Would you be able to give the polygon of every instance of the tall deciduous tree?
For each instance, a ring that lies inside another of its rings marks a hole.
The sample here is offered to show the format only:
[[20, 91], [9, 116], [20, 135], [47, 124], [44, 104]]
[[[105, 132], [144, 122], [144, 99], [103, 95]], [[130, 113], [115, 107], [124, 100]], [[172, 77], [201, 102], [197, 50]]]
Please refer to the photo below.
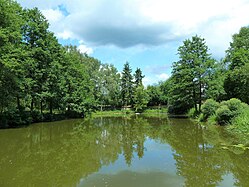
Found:
[[43, 111], [43, 107], [45, 99], [44, 90], [45, 92], [44, 84], [47, 80], [48, 74], [48, 68], [53, 60], [51, 57], [51, 52], [50, 50], [52, 45], [50, 39], [52, 38], [50, 37], [51, 33], [48, 30], [49, 25], [47, 21], [40, 11], [36, 8], [26, 10], [26, 24], [24, 27], [24, 41], [26, 44], [26, 50], [30, 52], [29, 55], [31, 60], [28, 67], [29, 71], [27, 76], [31, 81], [28, 86], [31, 97], [31, 111], [36, 103], [40, 105], [40, 110], [42, 114]]
[[213, 67], [214, 61], [211, 56], [208, 52], [208, 48], [206, 44], [204, 39], [198, 36], [194, 36], [190, 39], [188, 39], [183, 42], [183, 45], [178, 48], [178, 52], [180, 59], [179, 61], [174, 63], [173, 67], [172, 76], [172, 81], [173, 85], [171, 91], [171, 105], [174, 106], [172, 112], [181, 113], [186, 111], [193, 106], [195, 107], [196, 111], [200, 111], [202, 102], [203, 101], [207, 85], [207, 78], [211, 68]]
[[134, 103], [134, 108], [136, 112], [142, 112], [147, 106], [149, 99], [149, 97], [147, 91], [145, 90], [143, 85], [142, 84], [138, 86], [135, 89], [133, 101]]
[[98, 80], [99, 97], [100, 103], [104, 105], [108, 105], [114, 107], [118, 106], [120, 101], [119, 102], [120, 96], [120, 74], [119, 74], [117, 69], [111, 64], [112, 65], [106, 64], [102, 64], [102, 65], [99, 71], [98, 78], [99, 82]]
[[249, 94], [249, 73], [248, 75], [249, 67], [249, 27], [242, 27], [239, 32], [238, 34], [234, 34], [232, 39], [233, 39], [228, 50], [227, 51], [226, 60], [229, 64], [229, 70], [225, 79], [224, 86], [228, 99], [235, 97], [238, 98], [244, 102], [249, 103], [248, 92]]
[[84, 55], [86, 54], [81, 54], [78, 50], [76, 46], [66, 46], [66, 53], [65, 64], [62, 72], [64, 77], [61, 86], [63, 90], [64, 96], [63, 94], [64, 106], [67, 109], [68, 113], [75, 112], [80, 113], [87, 112], [93, 108], [96, 103], [94, 97], [94, 83], [91, 79], [90, 74], [87, 68], [88, 60], [92, 61], [92, 58]]
[[17, 100], [17, 108], [21, 109], [20, 108], [20, 96], [19, 92], [21, 92], [23, 88], [23, 74], [24, 70], [22, 64], [24, 53], [22, 45], [22, 34], [21, 29], [24, 23], [23, 15], [23, 11], [21, 7], [15, 2], [10, 0], [0, 0], [0, 61], [0, 93], [1, 91], [0, 98], [0, 112], [5, 110]]
[[229, 64], [229, 68], [232, 70], [236, 68], [237, 67], [241, 67], [247, 63], [249, 63], [249, 27], [242, 27], [239, 32], [239, 33], [233, 35], [232, 37], [232, 41], [230, 44], [230, 46], [226, 52], [226, 59], [225, 59]]

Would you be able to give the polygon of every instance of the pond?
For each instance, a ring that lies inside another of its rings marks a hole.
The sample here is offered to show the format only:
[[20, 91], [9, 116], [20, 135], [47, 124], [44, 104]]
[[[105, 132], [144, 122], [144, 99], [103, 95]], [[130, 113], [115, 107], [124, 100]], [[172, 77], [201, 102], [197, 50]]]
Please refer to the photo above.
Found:
[[165, 117], [151, 117], [135, 116], [130, 118], [114, 117], [102, 117], [91, 119], [66, 120], [57, 122], [34, 124], [25, 128], [0, 130], [0, 187], [29, 186], [54, 186], [105, 187], [146, 187], [213, 186], [249, 186], [249, 151], [237, 148], [229, 149], [224, 144], [235, 140], [221, 128], [215, 127], [211, 130], [203, 128], [186, 119], [169, 119]]

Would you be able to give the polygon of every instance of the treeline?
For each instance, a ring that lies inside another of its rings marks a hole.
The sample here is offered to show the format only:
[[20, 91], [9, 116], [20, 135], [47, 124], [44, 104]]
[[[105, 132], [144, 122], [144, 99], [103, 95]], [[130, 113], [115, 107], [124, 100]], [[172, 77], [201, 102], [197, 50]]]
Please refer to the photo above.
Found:
[[51, 120], [67, 117], [81, 117], [97, 109], [107, 106], [113, 108], [130, 105], [137, 111], [145, 107], [148, 101], [148, 96], [144, 89], [142, 82], [143, 77], [142, 72], [138, 67], [134, 76], [128, 62], [123, 66], [125, 67], [121, 75], [113, 65], [107, 64], [102, 64], [100, 61], [85, 54], [80, 53], [76, 46], [62, 46], [58, 41], [53, 32], [49, 31], [49, 23], [37, 8], [31, 9], [23, 9], [17, 2], [10, 0], [0, 0], [1, 9], [0, 10], [0, 98], [0, 126], [13, 126], [35, 122]]

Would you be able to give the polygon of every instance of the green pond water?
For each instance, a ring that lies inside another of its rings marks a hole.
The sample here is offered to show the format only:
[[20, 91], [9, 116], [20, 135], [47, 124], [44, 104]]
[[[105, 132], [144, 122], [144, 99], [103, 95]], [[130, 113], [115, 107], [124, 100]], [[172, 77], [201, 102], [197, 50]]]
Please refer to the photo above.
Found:
[[186, 119], [148, 118], [141, 116], [135, 116], [131, 118], [111, 117], [88, 119], [68, 120], [56, 122], [35, 124], [25, 128], [0, 130], [0, 187], [29, 186], [46, 186], [86, 187], [164, 187], [195, 186], [199, 187], [206, 186], [249, 186], [249, 151], [236, 147], [226, 146], [226, 144], [236, 142], [235, 138], [228, 134], [221, 128], [215, 127], [211, 129], [203, 128]]

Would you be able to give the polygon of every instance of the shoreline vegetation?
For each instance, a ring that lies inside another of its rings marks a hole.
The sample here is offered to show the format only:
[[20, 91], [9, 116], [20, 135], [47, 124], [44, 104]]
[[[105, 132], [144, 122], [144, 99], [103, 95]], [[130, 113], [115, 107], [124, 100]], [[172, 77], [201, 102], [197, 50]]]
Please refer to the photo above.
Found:
[[240, 141], [242, 147], [246, 145], [247, 147], [249, 144], [248, 136], [249, 134], [249, 105], [240, 101], [239, 99], [233, 98], [227, 101], [217, 102], [212, 99], [209, 99], [204, 102], [201, 108], [201, 112], [196, 111], [195, 108], [190, 109], [188, 113], [188, 117], [195, 120], [195, 122], [207, 128], [212, 128], [212, 126], [223, 126], [223, 127], [228, 133], [233, 135], [237, 137]]

